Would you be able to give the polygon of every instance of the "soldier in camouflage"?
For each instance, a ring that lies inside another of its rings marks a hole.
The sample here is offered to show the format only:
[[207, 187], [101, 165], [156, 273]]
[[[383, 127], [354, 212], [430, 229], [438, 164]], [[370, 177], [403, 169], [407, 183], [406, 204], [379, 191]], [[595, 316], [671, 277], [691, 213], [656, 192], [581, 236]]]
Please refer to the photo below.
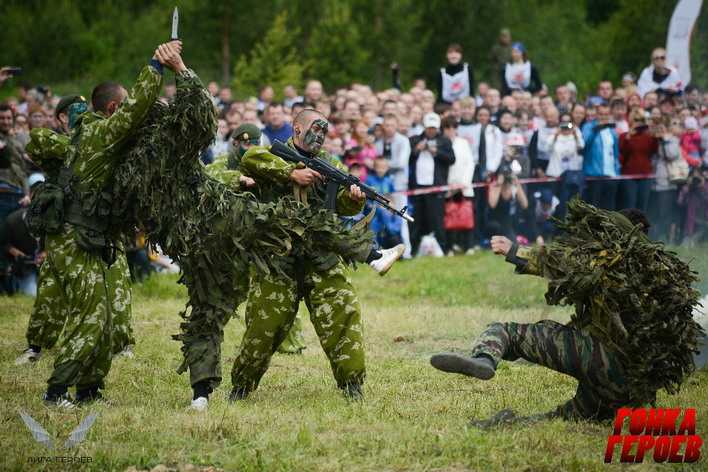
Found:
[[98, 85], [91, 94], [94, 112], [81, 115], [72, 139], [75, 150], [62, 168], [60, 178], [64, 192], [63, 230], [46, 235], [46, 270], [54, 275], [62, 292], [62, 303], [67, 315], [64, 331], [44, 398], [47, 403], [69, 408], [73, 405], [67, 389], [76, 385], [78, 403], [100, 398], [100, 391], [104, 386], [104, 379], [109, 372], [114, 351], [114, 327], [117, 323], [115, 309], [124, 310], [127, 302], [121, 282], [125, 279], [123, 266], [115, 263], [115, 254], [122, 249], [118, 234], [112, 234], [109, 228], [112, 200], [120, 196], [111, 194], [111, 179], [116, 167], [124, 157], [125, 147], [129, 137], [145, 118], [150, 107], [156, 100], [161, 89], [163, 65], [179, 73], [187, 71], [180, 57], [181, 42], [159, 45], [150, 64], [142, 70], [130, 95], [120, 84], [109, 82]]
[[[28, 324], [26, 335], [28, 347], [15, 361], [16, 366], [36, 361], [40, 358], [42, 349], [52, 349], [62, 331], [67, 315], [60, 282], [45, 264], [39, 269], [38, 290]], [[64, 133], [58, 134], [46, 128], [36, 128], [31, 131], [31, 139], [26, 150], [35, 163], [44, 169], [49, 179], [56, 182], [59, 169], [69, 155], [71, 148], [69, 133], [75, 124], [74, 120], [87, 109], [85, 99], [77, 94], [62, 98], [56, 108], [55, 114]], [[131, 346], [135, 343], [131, 323], [131, 292], [126, 255], [120, 251], [116, 256], [115, 266], [121, 275], [116, 281], [117, 287], [114, 309], [116, 322], [114, 328], [114, 353], [132, 357]]]
[[[627, 376], [627, 365], [620, 352], [609, 342], [582, 329], [548, 320], [544, 320], [536, 323], [524, 324], [511, 322], [490, 324], [474, 343], [470, 357], [454, 353], [442, 353], [432, 356], [431, 363], [436, 369], [486, 380], [493, 378], [497, 366], [501, 360], [513, 361], [521, 358], [576, 378], [579, 382], [575, 397], [547, 413], [526, 417], [519, 417], [511, 410], [502, 410], [488, 420], [472, 422], [477, 426], [483, 428], [518, 422], [527, 422], [558, 417], [568, 420], [573, 419], [608, 420], [613, 418], [616, 409], [623, 406], [637, 406], [645, 402], [632, 396]], [[496, 254], [505, 255], [507, 261], [515, 265], [517, 273], [543, 276], [543, 260], [553, 251], [556, 258], [559, 252], [552, 243], [544, 247], [522, 247], [501, 236], [493, 236], [492, 249]], [[636, 213], [627, 213], [633, 224], [640, 225], [645, 234], [649, 224], [644, 217]]]
[[232, 152], [218, 157], [211, 164], [206, 167], [207, 174], [226, 184], [234, 187], [239, 190], [247, 190], [255, 185], [255, 180], [242, 174], [239, 168], [239, 163], [245, 152], [253, 146], [259, 146], [261, 135], [261, 130], [255, 125], [248, 123], [237, 126], [232, 135], [233, 144], [234, 148]]
[[[230, 397], [232, 401], [244, 398], [256, 388], [268, 368], [271, 356], [284, 339], [295, 321], [300, 301], [304, 299], [321, 344], [329, 360], [337, 385], [349, 398], [358, 399], [362, 397], [362, 386], [365, 375], [363, 336], [360, 305], [346, 272], [346, 266], [337, 254], [299, 254], [294, 247], [295, 256], [287, 277], [276, 273], [252, 277], [246, 309], [246, 330], [232, 372], [233, 389]], [[321, 177], [316, 171], [289, 163], [269, 152], [268, 148], [254, 147], [244, 154], [240, 171], [256, 180], [261, 200], [268, 202], [283, 199], [294, 199], [312, 206], [324, 207], [325, 195]], [[327, 132], [327, 122], [316, 110], [306, 109], [297, 115], [294, 121], [294, 134], [287, 144], [305, 154], [327, 160], [339, 168], [344, 168], [340, 162], [321, 149]], [[354, 215], [362, 210], [365, 198], [359, 187], [353, 185], [349, 188], [339, 188], [336, 200], [336, 213], [340, 215]], [[389, 258], [380, 254], [371, 256], [373, 262]], [[395, 258], [400, 257], [399, 248], [394, 248]]]
[[[232, 135], [234, 150], [226, 156], [221, 156], [206, 168], [207, 174], [226, 184], [233, 186], [238, 190], [252, 190], [256, 183], [254, 179], [242, 174], [239, 168], [239, 164], [245, 153], [251, 148], [260, 144], [262, 131], [256, 126], [250, 123], [245, 123], [238, 126], [234, 131]], [[299, 313], [289, 332], [278, 348], [278, 352], [286, 354], [300, 354], [306, 347], [302, 330], [302, 322]]]

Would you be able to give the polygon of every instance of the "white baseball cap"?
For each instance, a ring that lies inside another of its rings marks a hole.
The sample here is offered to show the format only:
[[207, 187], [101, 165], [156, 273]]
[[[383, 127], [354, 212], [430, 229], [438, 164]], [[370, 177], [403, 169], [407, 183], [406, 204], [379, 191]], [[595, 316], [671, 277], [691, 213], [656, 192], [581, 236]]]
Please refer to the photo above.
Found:
[[39, 173], [32, 173], [28, 178], [28, 187], [32, 187], [36, 184], [40, 182], [44, 182], [45, 181], [45, 177], [43, 174]]
[[423, 126], [426, 128], [434, 128], [439, 129], [441, 124], [441, 119], [439, 115], [433, 112], [431, 112], [426, 114], [423, 118]]

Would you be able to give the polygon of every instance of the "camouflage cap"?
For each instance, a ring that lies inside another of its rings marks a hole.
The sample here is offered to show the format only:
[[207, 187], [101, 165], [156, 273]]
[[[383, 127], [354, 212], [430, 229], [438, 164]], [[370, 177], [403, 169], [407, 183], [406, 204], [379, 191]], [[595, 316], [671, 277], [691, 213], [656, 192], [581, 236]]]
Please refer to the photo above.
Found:
[[86, 100], [83, 96], [79, 95], [69, 95], [61, 98], [55, 109], [55, 116], [57, 116], [61, 113], [66, 113], [70, 105], [74, 103], [81, 102], [86, 102]]
[[249, 123], [245, 123], [238, 126], [234, 131], [232, 135], [232, 139], [244, 140], [245, 141], [252, 139], [260, 139], [261, 135], [261, 131], [256, 125]]

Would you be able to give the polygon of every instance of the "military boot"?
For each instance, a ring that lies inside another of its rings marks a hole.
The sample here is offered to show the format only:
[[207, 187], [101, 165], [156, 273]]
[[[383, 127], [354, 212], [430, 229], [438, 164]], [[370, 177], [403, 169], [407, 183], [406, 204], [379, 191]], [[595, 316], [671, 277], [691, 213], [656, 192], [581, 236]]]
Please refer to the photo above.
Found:
[[495, 365], [492, 359], [484, 355], [473, 357], [464, 356], [456, 353], [440, 353], [432, 356], [430, 360], [431, 365], [437, 369], [445, 372], [456, 373], [484, 380], [491, 379], [495, 374]]

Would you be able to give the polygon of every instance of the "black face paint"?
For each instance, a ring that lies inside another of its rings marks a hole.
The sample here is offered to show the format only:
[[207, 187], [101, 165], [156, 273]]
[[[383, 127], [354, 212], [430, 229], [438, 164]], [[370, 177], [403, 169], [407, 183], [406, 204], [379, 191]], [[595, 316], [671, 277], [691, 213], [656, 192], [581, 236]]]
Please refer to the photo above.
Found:
[[318, 152], [324, 143], [328, 128], [328, 121], [321, 119], [316, 119], [312, 124], [304, 136], [303, 144], [308, 147], [309, 152]]

